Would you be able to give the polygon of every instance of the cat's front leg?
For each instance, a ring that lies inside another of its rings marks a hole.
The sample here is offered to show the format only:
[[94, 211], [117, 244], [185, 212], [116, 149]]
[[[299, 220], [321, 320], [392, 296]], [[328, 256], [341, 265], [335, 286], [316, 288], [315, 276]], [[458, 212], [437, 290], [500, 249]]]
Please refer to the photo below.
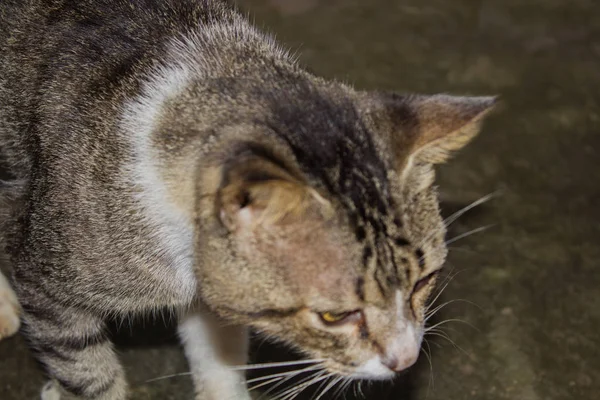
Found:
[[16, 333], [20, 326], [19, 315], [19, 308], [17, 299], [6, 278], [0, 272], [0, 340]]
[[23, 311], [23, 334], [27, 339], [37, 359], [43, 366], [51, 382], [42, 389], [41, 400], [72, 400], [76, 399], [97, 400], [124, 400], [128, 391], [123, 369], [106, 334], [103, 320], [99, 316], [80, 308], [68, 307], [48, 297], [41, 291], [21, 283], [15, 286], [21, 300]]
[[248, 336], [247, 329], [243, 327], [228, 325], [208, 311], [200, 307], [182, 316], [180, 321], [179, 333], [185, 348], [185, 351], [193, 377], [197, 400], [251, 400], [245, 384], [244, 371], [232, 367], [245, 365], [247, 361], [248, 345]]

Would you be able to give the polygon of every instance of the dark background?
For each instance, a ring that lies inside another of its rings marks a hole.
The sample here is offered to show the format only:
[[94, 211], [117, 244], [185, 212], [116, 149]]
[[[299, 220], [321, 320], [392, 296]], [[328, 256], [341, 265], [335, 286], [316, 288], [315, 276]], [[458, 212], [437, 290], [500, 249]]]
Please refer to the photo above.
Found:
[[[438, 321], [457, 318], [468, 323], [450, 322], [443, 327], [455, 345], [440, 337], [430, 337], [432, 367], [423, 355], [418, 364], [394, 384], [375, 384], [364, 390], [369, 399], [427, 400], [506, 399], [524, 400], [597, 399], [600, 392], [600, 217], [600, 1], [591, 0], [239, 0], [240, 5], [286, 44], [300, 51], [301, 61], [319, 74], [350, 82], [363, 89], [375, 88], [414, 92], [447, 92], [461, 94], [501, 94], [502, 104], [486, 123], [482, 135], [452, 162], [438, 170], [446, 215], [490, 193], [498, 191], [497, 197], [455, 222], [448, 238], [494, 223], [493, 228], [452, 243], [448, 271], [458, 272], [438, 302], [461, 298], [475, 304], [455, 302], [440, 311]], [[162, 322], [152, 328], [153, 333], [122, 332], [118, 341], [136, 399], [191, 399], [191, 383], [187, 376], [146, 383], [148, 379], [183, 371], [187, 368], [172, 329], [162, 327]], [[35, 399], [43, 380], [19, 336], [0, 342], [0, 400]], [[263, 345], [255, 358], [258, 362], [289, 359], [282, 350]], [[344, 398], [353, 399], [351, 389]]]

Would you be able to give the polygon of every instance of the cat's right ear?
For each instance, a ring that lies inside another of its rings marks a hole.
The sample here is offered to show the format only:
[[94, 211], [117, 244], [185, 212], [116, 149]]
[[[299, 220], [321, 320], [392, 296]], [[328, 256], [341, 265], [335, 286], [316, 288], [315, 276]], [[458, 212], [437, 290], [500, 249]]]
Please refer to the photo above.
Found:
[[224, 166], [222, 184], [218, 194], [219, 217], [221, 221], [229, 231], [252, 230], [258, 225], [281, 224], [287, 224], [297, 222], [311, 210], [322, 209], [327, 209], [329, 203], [313, 189], [283, 166], [270, 159], [252, 154], [243, 154], [236, 157]]
[[479, 132], [482, 120], [493, 108], [497, 101], [496, 97], [469, 97], [445, 95], [404, 95], [382, 92], [364, 94], [361, 103], [362, 112], [368, 115], [373, 123], [376, 131], [380, 133], [386, 145], [393, 149], [393, 156], [397, 163], [397, 171], [406, 170], [408, 166], [414, 163], [441, 163], [447, 160], [451, 154], [464, 146]]

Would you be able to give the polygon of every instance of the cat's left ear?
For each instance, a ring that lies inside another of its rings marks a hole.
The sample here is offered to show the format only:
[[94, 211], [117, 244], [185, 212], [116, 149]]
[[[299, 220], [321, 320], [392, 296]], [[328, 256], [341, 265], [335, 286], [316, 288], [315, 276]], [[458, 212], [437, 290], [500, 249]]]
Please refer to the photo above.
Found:
[[447, 160], [452, 153], [464, 146], [479, 132], [482, 120], [493, 108], [497, 101], [497, 97], [465, 97], [445, 95], [403, 95], [379, 92], [366, 94], [361, 101], [362, 112], [368, 115], [374, 125], [374, 129], [382, 135], [384, 143], [392, 148], [399, 170], [404, 169], [413, 162], [428, 163], [441, 163]]

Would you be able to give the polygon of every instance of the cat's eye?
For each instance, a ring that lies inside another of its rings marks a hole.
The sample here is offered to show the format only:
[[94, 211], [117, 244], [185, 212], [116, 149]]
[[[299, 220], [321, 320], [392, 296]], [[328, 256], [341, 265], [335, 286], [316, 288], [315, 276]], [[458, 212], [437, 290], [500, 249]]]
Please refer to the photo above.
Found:
[[432, 273], [419, 280], [415, 285], [413, 290], [413, 294], [418, 292], [429, 284], [432, 279], [438, 274], [438, 271], [436, 271]]
[[358, 311], [353, 311], [351, 312], [343, 312], [339, 313], [331, 312], [324, 312], [318, 313], [319, 317], [320, 317], [321, 321], [327, 325], [337, 325], [352, 321], [359, 318], [362, 312]]

